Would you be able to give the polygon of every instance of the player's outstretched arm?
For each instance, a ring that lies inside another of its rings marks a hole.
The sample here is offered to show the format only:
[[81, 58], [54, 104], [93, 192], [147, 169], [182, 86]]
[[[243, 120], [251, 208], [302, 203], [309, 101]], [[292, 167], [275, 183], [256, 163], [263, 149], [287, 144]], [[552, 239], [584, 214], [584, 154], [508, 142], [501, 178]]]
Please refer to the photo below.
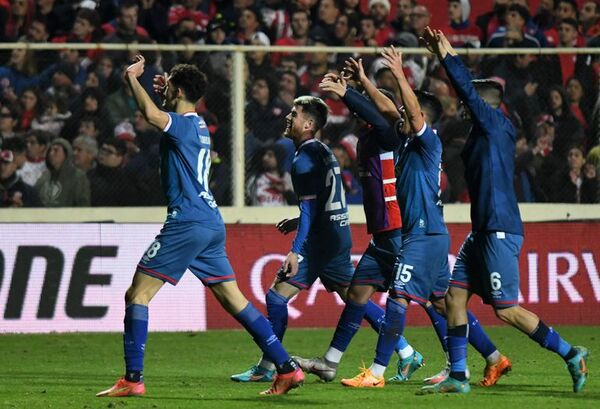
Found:
[[396, 79], [399, 86], [402, 103], [406, 111], [411, 127], [413, 133], [417, 133], [422, 130], [425, 123], [419, 102], [404, 73], [402, 66], [402, 53], [393, 47], [384, 49], [381, 55], [385, 60], [384, 64], [389, 68]]
[[371, 82], [366, 74], [362, 63], [362, 59], [355, 60], [354, 58], [349, 58], [345, 63], [345, 67], [342, 71], [342, 77], [347, 79], [352, 78], [363, 87], [365, 91], [377, 109], [385, 118], [390, 124], [394, 124], [400, 117], [398, 110], [394, 103], [387, 97], [380, 92], [375, 85]]
[[441, 30], [431, 30], [428, 26], [425, 31], [423, 39], [428, 49], [437, 55], [445, 69], [452, 84], [458, 95], [459, 99], [463, 101], [471, 111], [472, 120], [484, 129], [487, 129], [497, 123], [496, 118], [497, 114], [496, 110], [489, 105], [480, 97], [472, 83], [473, 78], [467, 67], [466, 67]]
[[141, 113], [142, 113], [147, 121], [161, 130], [165, 128], [169, 121], [169, 117], [167, 113], [159, 109], [154, 103], [146, 91], [139, 82], [138, 78], [143, 74], [144, 70], [145, 58], [141, 55], [137, 55], [135, 58], [136, 61], [125, 70], [125, 77], [132, 91]]

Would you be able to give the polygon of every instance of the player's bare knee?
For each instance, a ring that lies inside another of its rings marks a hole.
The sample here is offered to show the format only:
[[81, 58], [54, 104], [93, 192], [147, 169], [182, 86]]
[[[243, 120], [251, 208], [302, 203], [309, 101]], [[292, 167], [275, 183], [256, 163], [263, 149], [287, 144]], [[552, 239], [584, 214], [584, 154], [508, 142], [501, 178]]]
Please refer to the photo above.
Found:
[[432, 304], [434, 309], [440, 314], [444, 316], [446, 315], [446, 305], [444, 297], [439, 299], [434, 300], [430, 303]]
[[516, 321], [517, 316], [518, 314], [517, 307], [511, 307], [507, 308], [495, 308], [494, 310], [497, 317], [504, 322], [513, 325]]

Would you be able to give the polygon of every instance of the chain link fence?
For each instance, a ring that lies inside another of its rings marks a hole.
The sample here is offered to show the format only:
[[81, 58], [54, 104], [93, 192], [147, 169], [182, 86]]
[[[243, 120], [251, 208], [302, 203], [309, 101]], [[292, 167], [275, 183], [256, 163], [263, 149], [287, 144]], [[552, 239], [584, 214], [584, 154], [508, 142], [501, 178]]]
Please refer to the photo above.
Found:
[[[338, 72], [348, 57], [362, 58], [367, 72], [378, 87], [399, 93], [392, 74], [381, 63], [374, 48], [227, 47], [169, 45], [102, 45], [90, 50], [81, 44], [2, 44], [0, 59], [0, 141], [2, 145], [0, 192], [3, 206], [163, 206], [166, 202], [160, 186], [158, 144], [161, 134], [144, 120], [122, 79], [122, 70], [136, 53], [141, 52], [148, 62], [141, 82], [150, 92], [153, 75], [165, 72], [178, 63], [194, 63], [208, 75], [209, 85], [204, 99], [196, 106], [209, 125], [213, 146], [210, 186], [220, 206], [283, 206], [297, 203], [289, 177], [295, 148], [291, 141], [282, 136], [294, 97], [310, 94], [322, 97], [330, 107], [329, 122], [319, 137], [332, 148], [342, 166], [348, 204], [360, 204], [362, 200], [356, 165], [357, 120], [337, 97], [321, 93], [317, 85], [327, 72]], [[518, 131], [515, 186], [520, 202], [599, 203], [600, 133], [598, 93], [599, 49], [524, 49], [504, 50], [462, 49], [465, 62], [477, 78], [495, 77], [505, 89], [503, 109]], [[405, 49], [404, 68], [412, 87], [437, 95], [444, 109], [440, 120], [434, 125], [444, 145], [443, 197], [445, 202], [468, 202], [460, 153], [471, 125], [462, 118], [461, 107], [443, 69], [423, 49]]]

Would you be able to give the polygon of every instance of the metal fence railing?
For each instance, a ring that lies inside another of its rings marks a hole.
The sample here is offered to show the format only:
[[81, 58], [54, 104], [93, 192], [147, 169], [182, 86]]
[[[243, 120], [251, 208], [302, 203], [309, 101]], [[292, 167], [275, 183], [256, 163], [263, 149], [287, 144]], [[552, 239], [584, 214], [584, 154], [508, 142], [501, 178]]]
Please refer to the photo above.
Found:
[[[53, 206], [151, 206], [164, 204], [158, 176], [158, 141], [161, 135], [143, 120], [120, 77], [124, 66], [136, 52], [148, 56], [147, 72], [141, 81], [150, 89], [152, 74], [167, 71], [178, 62], [196, 63], [209, 76], [209, 88], [197, 110], [207, 119], [213, 138], [213, 165], [210, 184], [220, 206], [275, 206], [295, 203], [289, 173], [295, 147], [281, 135], [294, 97], [307, 93], [323, 97], [331, 109], [329, 121], [321, 136], [332, 148], [343, 168], [348, 203], [361, 203], [360, 188], [356, 182], [356, 123], [341, 101], [320, 92], [317, 85], [324, 74], [341, 68], [346, 57], [363, 57], [367, 71], [378, 86], [395, 91], [393, 82], [377, 57], [380, 49], [348, 47], [289, 47], [132, 44], [98, 44], [0, 43], [0, 136], [4, 151], [14, 151], [15, 172], [35, 191], [39, 200], [31, 204], [28, 197], [12, 196], [7, 183], [0, 183], [4, 206], [38, 205]], [[487, 49], [459, 49], [470, 69], [479, 77], [496, 77], [505, 87], [504, 109], [519, 131], [514, 185], [521, 202], [599, 203], [600, 149], [600, 125], [597, 78], [600, 71], [600, 48]], [[444, 145], [444, 201], [467, 202], [460, 152], [469, 126], [460, 117], [460, 106], [443, 70], [424, 48], [407, 48], [403, 50], [405, 71], [413, 86], [435, 94], [443, 104], [443, 118], [435, 124]], [[43, 176], [51, 145], [63, 144], [75, 166], [63, 173], [60, 187], [56, 179]]]

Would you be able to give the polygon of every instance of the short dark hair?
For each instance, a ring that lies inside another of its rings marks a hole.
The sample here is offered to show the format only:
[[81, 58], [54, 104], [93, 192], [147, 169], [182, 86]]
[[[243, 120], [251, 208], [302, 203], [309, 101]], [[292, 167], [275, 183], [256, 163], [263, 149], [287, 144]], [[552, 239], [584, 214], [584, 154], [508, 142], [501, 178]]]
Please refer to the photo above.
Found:
[[17, 153], [22, 153], [26, 151], [27, 146], [25, 140], [21, 137], [16, 136], [18, 137], [14, 137], [6, 139], [5, 139], [2, 145], [2, 149], [10, 150], [11, 151]]
[[304, 113], [311, 117], [315, 122], [315, 127], [314, 131], [316, 132], [323, 128], [327, 121], [329, 109], [326, 103], [320, 98], [314, 96], [308, 95], [298, 97], [294, 101], [292, 105], [302, 107]]
[[441, 103], [437, 97], [433, 94], [427, 91], [415, 90], [415, 95], [416, 95], [422, 110], [427, 112], [429, 117], [432, 124], [436, 123], [440, 118], [443, 112], [443, 108]]
[[181, 88], [185, 94], [186, 99], [190, 102], [195, 103], [204, 96], [207, 86], [207, 76], [194, 65], [188, 64], [177, 64], [170, 70], [171, 81], [177, 88]]
[[46, 131], [42, 130], [31, 130], [27, 135], [27, 137], [34, 137], [39, 145], [48, 145], [53, 138], [52, 134]]
[[114, 137], [110, 137], [112, 138], [108, 138], [101, 144], [104, 145], [109, 145], [115, 147], [115, 148], [117, 152], [120, 156], [124, 156], [125, 155], [127, 151], [127, 147], [126, 143], [122, 140], [118, 139]]
[[472, 83], [480, 97], [487, 103], [494, 108], [498, 108], [502, 103], [504, 92], [502, 85], [498, 82], [494, 80], [490, 79], [478, 79], [476, 80], [472, 80]]

